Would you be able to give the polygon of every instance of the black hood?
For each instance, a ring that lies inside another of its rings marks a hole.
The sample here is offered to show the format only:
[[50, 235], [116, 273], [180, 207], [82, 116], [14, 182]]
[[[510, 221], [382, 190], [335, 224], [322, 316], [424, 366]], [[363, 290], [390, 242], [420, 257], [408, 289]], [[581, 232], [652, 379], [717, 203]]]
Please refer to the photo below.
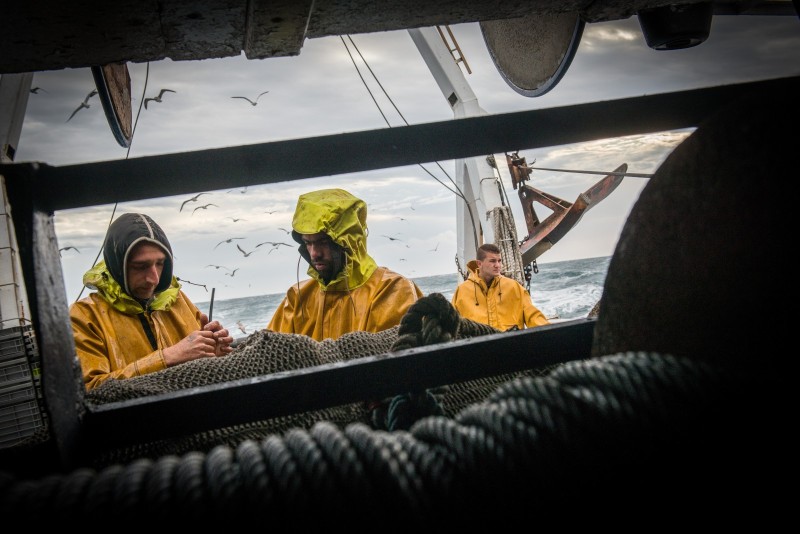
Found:
[[173, 260], [171, 246], [162, 228], [147, 215], [136, 213], [125, 213], [115, 220], [109, 227], [103, 249], [104, 260], [110, 273], [115, 280], [127, 294], [131, 295], [126, 277], [126, 267], [129, 255], [134, 246], [142, 242], [147, 242], [162, 248], [166, 254], [165, 265], [154, 293], [158, 293], [170, 287], [173, 274]]

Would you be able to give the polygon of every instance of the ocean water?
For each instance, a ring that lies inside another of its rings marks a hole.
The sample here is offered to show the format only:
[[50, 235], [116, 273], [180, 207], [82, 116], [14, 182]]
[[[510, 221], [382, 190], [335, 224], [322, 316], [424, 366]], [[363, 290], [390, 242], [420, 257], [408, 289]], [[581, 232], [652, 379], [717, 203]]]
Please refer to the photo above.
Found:
[[[610, 256], [540, 264], [538, 268], [539, 272], [532, 274], [531, 285], [532, 302], [550, 319], [556, 321], [585, 317], [601, 297], [610, 258]], [[266, 327], [275, 310], [283, 298], [285, 293], [279, 293], [240, 298], [214, 301], [213, 318], [224, 324], [236, 339], [242, 338], [256, 330]], [[413, 278], [425, 295], [438, 292], [450, 300], [460, 280], [460, 275], [454, 273]], [[197, 302], [199, 309], [207, 310], [210, 302]], [[237, 324], [245, 328], [243, 332]]]

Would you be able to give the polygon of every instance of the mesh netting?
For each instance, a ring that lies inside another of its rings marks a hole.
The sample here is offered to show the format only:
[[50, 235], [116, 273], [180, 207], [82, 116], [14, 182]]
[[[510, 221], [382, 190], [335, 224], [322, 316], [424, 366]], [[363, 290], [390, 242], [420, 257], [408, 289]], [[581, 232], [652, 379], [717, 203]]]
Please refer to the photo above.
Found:
[[[198, 359], [154, 373], [123, 380], [108, 380], [86, 394], [86, 403], [94, 405], [177, 391], [224, 382], [346, 361], [422, 345], [495, 333], [500, 331], [486, 325], [461, 318], [443, 296], [437, 294], [418, 301], [405, 317], [401, 325], [379, 333], [359, 332], [348, 333], [335, 340], [317, 341], [302, 335], [278, 333], [266, 330], [258, 331], [245, 338], [227, 357]], [[144, 457], [153, 458], [167, 454], [181, 454], [191, 451], [207, 452], [217, 445], [234, 446], [246, 439], [259, 439], [295, 428], [308, 429], [316, 422], [325, 421], [341, 427], [358, 422], [384, 429], [393, 429], [399, 427], [386, 424], [390, 399], [379, 406], [369, 402], [364, 401], [201, 432], [193, 435], [130, 445], [98, 453], [92, 464], [97, 467]], [[441, 413], [450, 417], [470, 404], [481, 401], [500, 384], [517, 377], [542, 372], [533, 370], [528, 372], [505, 374], [444, 386], [430, 392], [439, 411], [420, 412], [415, 418], [428, 413]]]

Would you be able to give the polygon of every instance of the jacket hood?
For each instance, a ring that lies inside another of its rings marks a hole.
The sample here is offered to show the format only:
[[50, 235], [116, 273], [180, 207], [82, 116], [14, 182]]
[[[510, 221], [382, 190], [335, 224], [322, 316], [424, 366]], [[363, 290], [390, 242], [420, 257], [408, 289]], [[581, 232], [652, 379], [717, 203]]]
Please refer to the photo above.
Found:
[[292, 238], [300, 244], [299, 253], [310, 265], [310, 257], [301, 238], [301, 234], [312, 234], [323, 232], [329, 236], [331, 240], [343, 249], [345, 256], [345, 265], [341, 272], [326, 286], [315, 269], [309, 265], [308, 275], [317, 280], [325, 290], [343, 290], [354, 289], [364, 284], [377, 267], [376, 262], [367, 254], [366, 241], [368, 233], [367, 222], [367, 207], [364, 201], [341, 189], [325, 189], [304, 194], [299, 197], [292, 223]]
[[105, 264], [109, 273], [127, 295], [131, 295], [130, 289], [128, 285], [126, 265], [132, 250], [139, 243], [146, 242], [160, 247], [166, 254], [165, 264], [158, 284], [155, 290], [156, 295], [170, 287], [173, 275], [173, 258], [171, 246], [162, 228], [147, 215], [136, 213], [125, 213], [115, 220], [109, 227], [103, 249], [103, 253]]
[[481, 289], [484, 292], [488, 291], [489, 286], [494, 283], [494, 278], [491, 283], [487, 285], [487, 284], [481, 275], [479, 269], [478, 261], [474, 259], [467, 262], [468, 274], [467, 281], [471, 282]]
[[[102, 259], [83, 275], [83, 284], [90, 289], [95, 290], [115, 309], [127, 315], [135, 315], [147, 311], [141, 302], [124, 292], [120, 286], [111, 275], [105, 263]], [[176, 277], [172, 277], [169, 288], [156, 294], [153, 300], [148, 303], [148, 310], [168, 310], [177, 300], [181, 287]]]

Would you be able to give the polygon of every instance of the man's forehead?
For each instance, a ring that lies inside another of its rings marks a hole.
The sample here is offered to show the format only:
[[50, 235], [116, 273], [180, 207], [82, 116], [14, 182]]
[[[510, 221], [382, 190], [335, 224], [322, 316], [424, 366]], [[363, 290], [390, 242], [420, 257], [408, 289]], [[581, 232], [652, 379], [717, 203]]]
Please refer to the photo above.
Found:
[[150, 243], [138, 243], [132, 250], [129, 258], [129, 262], [143, 262], [157, 260], [166, 258], [166, 254], [162, 248]]
[[312, 234], [301, 234], [301, 238], [304, 243], [312, 244], [325, 241], [331, 241], [329, 236], [323, 232]]

